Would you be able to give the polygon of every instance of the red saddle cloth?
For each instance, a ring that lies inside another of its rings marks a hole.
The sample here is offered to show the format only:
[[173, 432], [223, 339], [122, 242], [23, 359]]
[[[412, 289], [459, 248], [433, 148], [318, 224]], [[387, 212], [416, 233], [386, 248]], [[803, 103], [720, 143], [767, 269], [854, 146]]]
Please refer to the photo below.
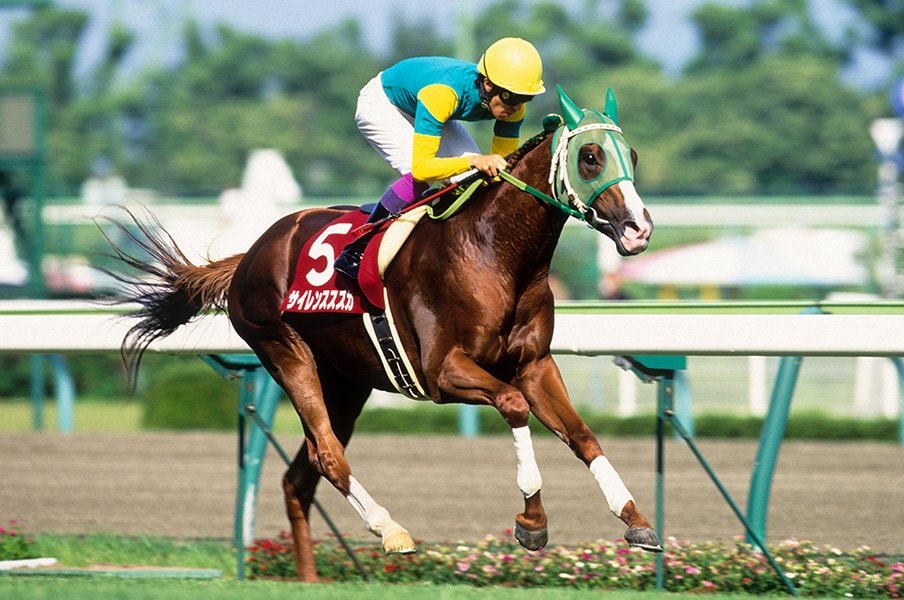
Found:
[[384, 232], [380, 231], [371, 237], [363, 257], [358, 282], [354, 282], [346, 276], [334, 270], [333, 263], [345, 246], [356, 238], [355, 232], [367, 220], [367, 214], [357, 210], [352, 210], [331, 222], [310, 238], [302, 249], [298, 257], [294, 280], [282, 302], [281, 310], [285, 312], [308, 313], [336, 313], [359, 314], [371, 311], [375, 308], [384, 309], [383, 284], [379, 277], [376, 262], [377, 251]]

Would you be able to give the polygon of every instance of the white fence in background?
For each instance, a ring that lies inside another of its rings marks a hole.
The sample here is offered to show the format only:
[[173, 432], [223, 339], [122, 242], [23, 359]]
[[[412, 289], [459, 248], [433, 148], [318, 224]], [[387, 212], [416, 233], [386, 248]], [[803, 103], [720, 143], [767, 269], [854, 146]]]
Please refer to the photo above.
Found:
[[[904, 314], [603, 314], [558, 314], [552, 347], [575, 398], [587, 395], [582, 386], [592, 390], [602, 388], [603, 379], [620, 379], [616, 411], [630, 415], [638, 407], [638, 384], [632, 374], [610, 377], [612, 355], [672, 354], [689, 356], [688, 374], [696, 396], [709, 384], [709, 375], [695, 361], [732, 361], [730, 377], [742, 382], [747, 391], [723, 396], [727, 405], [746, 395], [750, 411], [757, 415], [766, 412], [770, 357], [796, 356], [846, 359], [859, 375], [851, 388], [855, 412], [866, 415], [877, 413], [873, 400], [881, 397], [881, 414], [894, 417], [900, 404], [894, 371], [886, 357], [904, 357]], [[87, 302], [55, 301], [1, 301], [0, 306], [0, 352], [30, 354], [66, 354], [82, 352], [117, 352], [130, 323], [114, 314], [114, 310]], [[250, 352], [223, 315], [205, 316], [152, 345], [150, 351], [184, 354], [225, 354]], [[815, 358], [805, 358], [802, 372], [806, 374], [809, 364]], [[641, 393], [653, 394], [652, 388]]]

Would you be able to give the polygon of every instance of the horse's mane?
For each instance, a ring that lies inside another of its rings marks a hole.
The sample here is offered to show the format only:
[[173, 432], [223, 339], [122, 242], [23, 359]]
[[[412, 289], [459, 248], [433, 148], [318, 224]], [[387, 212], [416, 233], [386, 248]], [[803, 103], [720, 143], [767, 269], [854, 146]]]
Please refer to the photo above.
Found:
[[511, 169], [520, 162], [524, 157], [527, 154], [537, 147], [551, 135], [555, 130], [555, 128], [551, 129], [545, 129], [527, 140], [516, 150], [507, 156], [506, 159], [509, 163]]
[[[544, 130], [525, 141], [514, 151], [505, 157], [508, 164], [508, 170], [510, 171], [529, 153], [545, 141], [558, 127], [558, 124], [554, 127], [547, 126], [547, 118], [544, 118]], [[457, 190], [461, 190], [465, 189], [476, 180], [485, 179], [485, 185], [481, 189], [482, 191], [500, 184], [501, 180], [499, 178], [491, 179], [481, 172], [477, 172], [459, 182]]]

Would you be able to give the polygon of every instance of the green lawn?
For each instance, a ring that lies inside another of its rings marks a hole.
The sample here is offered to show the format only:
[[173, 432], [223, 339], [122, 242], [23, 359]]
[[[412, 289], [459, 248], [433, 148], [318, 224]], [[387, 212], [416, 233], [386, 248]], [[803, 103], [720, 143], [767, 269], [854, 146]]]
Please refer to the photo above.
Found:
[[[419, 584], [401, 585], [335, 583], [315, 585], [268, 581], [238, 581], [226, 578], [210, 580], [132, 579], [104, 578], [71, 578], [0, 576], [0, 597], [21, 600], [30, 600], [64, 598], [68, 600], [95, 600], [137, 598], [145, 600], [207, 600], [213, 598], [221, 600], [346, 600], [351, 598], [362, 600], [580, 600], [599, 599], [604, 594], [598, 590], [577, 591], [542, 588], [529, 589], [513, 588], [478, 588], [463, 586]], [[604, 597], [612, 600], [655, 599], [664, 597], [660, 592], [607, 592]], [[788, 598], [784, 595], [706, 594], [709, 600], [731, 600]], [[670, 594], [667, 598], [699, 598], [699, 594]]]
[[[566, 590], [554, 588], [528, 588], [474, 587], [462, 585], [331, 583], [303, 585], [293, 581], [236, 580], [234, 555], [228, 540], [178, 540], [156, 537], [117, 536], [106, 534], [72, 535], [40, 534], [36, 539], [42, 554], [56, 557], [69, 568], [68, 575], [0, 575], [0, 597], [19, 600], [44, 599], [89, 600], [121, 598], [200, 600], [249, 600], [278, 598], [282, 600], [327, 600], [353, 598], [367, 600], [401, 600], [466, 599], [497, 600], [517, 599], [581, 600], [601, 597], [601, 590]], [[219, 577], [200, 579], [181, 579], [155, 576], [150, 570], [118, 576], [108, 574], [95, 576], [73, 574], [72, 569], [93, 564], [174, 567], [186, 569], [217, 569], [224, 574]], [[617, 600], [662, 598], [654, 592], [607, 592], [605, 597]], [[747, 595], [707, 594], [707, 598], [743, 600]], [[784, 598], [784, 595], [766, 595], [761, 598]], [[669, 593], [670, 598], [680, 596]]]
[[[74, 419], [74, 429], [78, 432], [133, 432], [141, 430], [141, 403], [137, 400], [103, 401], [84, 399], [77, 399], [75, 404]], [[31, 403], [25, 400], [2, 400], [0, 404], [0, 432], [32, 432], [33, 414]], [[274, 432], [279, 433], [296, 433], [301, 430], [297, 415], [288, 403], [281, 403], [274, 421]], [[49, 431], [57, 430], [57, 410], [55, 404], [51, 399], [44, 403], [43, 414], [44, 430]]]

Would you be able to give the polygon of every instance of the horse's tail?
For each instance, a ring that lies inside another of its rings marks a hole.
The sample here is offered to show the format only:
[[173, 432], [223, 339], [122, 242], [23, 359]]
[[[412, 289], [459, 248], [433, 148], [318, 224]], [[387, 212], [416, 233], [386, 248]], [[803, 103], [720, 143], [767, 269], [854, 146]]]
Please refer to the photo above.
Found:
[[227, 293], [235, 270], [244, 254], [239, 254], [200, 265], [193, 264], [155, 217], [150, 215], [151, 224], [141, 222], [133, 213], [125, 209], [133, 223], [125, 224], [111, 218], [103, 219], [114, 227], [122, 241], [115, 242], [107, 232], [101, 231], [112, 248], [112, 258], [127, 266], [134, 275], [104, 270], [126, 286], [117, 301], [121, 303], [137, 303], [141, 308], [124, 316], [139, 319], [125, 334], [121, 347], [121, 354], [130, 388], [134, 389], [137, 379], [138, 368], [145, 351], [153, 341], [167, 336], [203, 312], [225, 310]]

